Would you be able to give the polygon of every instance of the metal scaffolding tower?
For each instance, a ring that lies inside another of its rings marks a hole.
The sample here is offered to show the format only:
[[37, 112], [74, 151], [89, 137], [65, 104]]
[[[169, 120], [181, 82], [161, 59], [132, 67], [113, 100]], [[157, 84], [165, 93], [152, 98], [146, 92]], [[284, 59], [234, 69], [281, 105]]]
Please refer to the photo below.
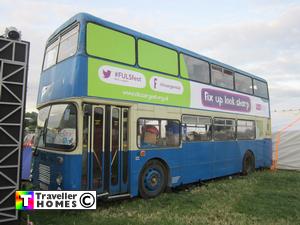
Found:
[[27, 77], [29, 50], [29, 43], [24, 41], [15, 40], [7, 38], [0, 37], [0, 223], [10, 224], [17, 224], [19, 215], [15, 208], [15, 191], [19, 189], [21, 154], [23, 130], [23, 121], [24, 117]]

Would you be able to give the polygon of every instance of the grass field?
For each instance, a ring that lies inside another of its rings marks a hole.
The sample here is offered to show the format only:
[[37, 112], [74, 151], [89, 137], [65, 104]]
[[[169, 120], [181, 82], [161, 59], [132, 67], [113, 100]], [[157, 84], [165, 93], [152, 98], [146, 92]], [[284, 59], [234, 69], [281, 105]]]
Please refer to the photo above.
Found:
[[[278, 224], [282, 225], [287, 224], [300, 224], [300, 172], [284, 171], [270, 172], [272, 171], [259, 171], [247, 177], [239, 176], [235, 176], [231, 179], [225, 178], [207, 182], [201, 186], [194, 186], [180, 190], [176, 190], [170, 193], [165, 193], [155, 199], [145, 200], [138, 198], [113, 202], [98, 202], [97, 210], [89, 211], [44, 211], [30, 212], [29, 216], [34, 225], [84, 225], [107, 224], [144, 224], [159, 225], [170, 224], [174, 225], [181, 224], [258, 224], [269, 225]], [[27, 214], [24, 212], [22, 216], [24, 220]]]

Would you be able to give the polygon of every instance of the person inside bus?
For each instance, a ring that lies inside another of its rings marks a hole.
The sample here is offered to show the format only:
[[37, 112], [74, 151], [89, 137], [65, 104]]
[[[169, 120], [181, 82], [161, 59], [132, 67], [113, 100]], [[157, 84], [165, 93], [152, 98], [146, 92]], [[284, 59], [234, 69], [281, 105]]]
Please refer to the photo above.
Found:
[[182, 140], [185, 141], [189, 141], [188, 133], [188, 129], [187, 124], [182, 124], [181, 128], [182, 126], [182, 132], [181, 130], [182, 134]]
[[166, 126], [166, 145], [169, 146], [177, 146], [179, 145], [180, 133], [180, 129], [179, 125], [177, 121], [169, 121], [167, 125]]
[[142, 127], [141, 148], [146, 148], [157, 147], [157, 145], [159, 137], [159, 130], [153, 125], [146, 125]]

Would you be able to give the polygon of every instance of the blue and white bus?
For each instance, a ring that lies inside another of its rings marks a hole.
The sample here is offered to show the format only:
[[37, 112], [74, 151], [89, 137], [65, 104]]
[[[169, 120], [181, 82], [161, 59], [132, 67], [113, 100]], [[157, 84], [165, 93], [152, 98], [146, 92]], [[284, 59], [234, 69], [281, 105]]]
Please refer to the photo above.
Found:
[[84, 13], [80, 13], [71, 18], [54, 32], [47, 41], [39, 87], [38, 102], [39, 115], [32, 178], [35, 186], [43, 190], [96, 190], [99, 197], [115, 198], [141, 196], [145, 198], [157, 196], [167, 188], [242, 172], [246, 174], [262, 167], [270, 167], [272, 161], [269, 99], [267, 83], [264, 79], [163, 41]]

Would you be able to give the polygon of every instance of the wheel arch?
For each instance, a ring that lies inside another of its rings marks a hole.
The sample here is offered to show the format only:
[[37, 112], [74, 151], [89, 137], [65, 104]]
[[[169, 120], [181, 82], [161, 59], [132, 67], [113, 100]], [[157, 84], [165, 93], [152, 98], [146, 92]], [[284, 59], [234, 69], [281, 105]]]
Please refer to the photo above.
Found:
[[159, 161], [164, 166], [166, 170], [167, 182], [167, 187], [170, 187], [171, 185], [171, 184], [170, 168], [167, 162], [163, 159], [158, 157], [155, 157], [148, 159], [144, 164], [139, 173], [139, 177], [140, 179], [141, 173], [146, 165], [148, 164], [148, 162], [155, 160]]
[[256, 165], [256, 157], [254, 151], [252, 149], [248, 148], [249, 149], [246, 149], [243, 155], [243, 159], [244, 161], [245, 156], [248, 152], [253, 156], [255, 165]]
[[254, 151], [251, 149], [247, 149], [244, 153], [242, 161], [242, 172], [244, 175], [248, 175], [250, 173], [245, 169], [248, 167], [244, 167], [248, 165], [244, 163], [248, 162], [244, 160], [246, 160], [246, 156], [247, 157], [250, 155], [252, 159], [253, 164], [254, 164], [252, 168], [255, 170], [256, 168], [256, 159]]

